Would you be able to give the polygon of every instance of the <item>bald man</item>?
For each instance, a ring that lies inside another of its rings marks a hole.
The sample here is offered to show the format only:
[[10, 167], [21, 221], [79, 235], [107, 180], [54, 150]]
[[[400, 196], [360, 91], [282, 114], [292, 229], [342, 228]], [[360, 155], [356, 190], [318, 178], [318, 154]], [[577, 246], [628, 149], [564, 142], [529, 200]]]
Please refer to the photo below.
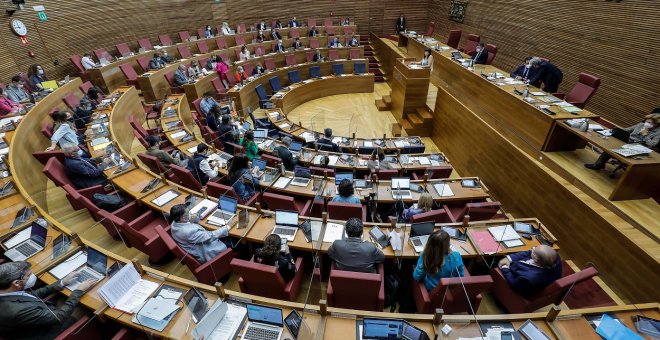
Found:
[[498, 264], [509, 285], [518, 293], [525, 296], [529, 296], [540, 291], [561, 277], [562, 271], [561, 259], [557, 252], [549, 246], [545, 245], [540, 245], [535, 247], [530, 251], [516, 253], [505, 257]]

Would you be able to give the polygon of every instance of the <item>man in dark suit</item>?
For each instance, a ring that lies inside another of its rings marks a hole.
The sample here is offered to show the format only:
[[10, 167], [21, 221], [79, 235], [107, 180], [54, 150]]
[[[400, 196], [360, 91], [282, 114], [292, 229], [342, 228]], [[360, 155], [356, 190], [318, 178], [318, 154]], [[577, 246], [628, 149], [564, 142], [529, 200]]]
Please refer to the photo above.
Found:
[[282, 144], [274, 148], [273, 151], [274, 154], [281, 159], [284, 166], [287, 171], [293, 171], [297, 162], [297, 160], [289, 149], [289, 147], [292, 141], [290, 137], [287, 136], [282, 139]]
[[318, 28], [317, 30], [316, 26], [314, 26], [310, 28], [308, 35], [310, 37], [315, 37], [319, 35]]
[[273, 27], [271, 30], [271, 39], [274, 40], [281, 40], [282, 38], [279, 32], [277, 32]]
[[328, 128], [324, 128], [324, 137], [318, 139], [317, 142], [318, 143], [330, 145], [332, 146], [332, 150], [330, 151], [336, 152], [340, 152], [340, 149], [338, 145], [332, 141], [332, 129]]
[[282, 40], [278, 40], [276, 44], [273, 48], [273, 52], [277, 52], [282, 53], [286, 51], [286, 49], [282, 42]]
[[563, 74], [561, 70], [556, 66], [548, 61], [544, 61], [538, 57], [534, 57], [530, 62], [535, 72], [533, 76], [529, 78], [529, 83], [534, 84], [540, 81], [544, 83], [543, 91], [550, 93], [556, 93], [560, 84], [563, 80]]
[[406, 21], [403, 15], [403, 13], [401, 13], [399, 18], [397, 19], [396, 26], [396, 31], [397, 33], [405, 31], [406, 27]]
[[532, 58], [533, 57], [529, 56], [525, 58], [523, 63], [519, 65], [511, 72], [510, 76], [515, 79], [522, 80], [526, 80], [528, 79], [532, 76], [533, 72], [533, 68], [531, 66], [530, 62]]
[[348, 238], [341, 240], [335, 240], [329, 248], [328, 253], [329, 257], [334, 261], [338, 270], [371, 273], [376, 273], [378, 269], [376, 265], [384, 261], [384, 255], [382, 251], [376, 247], [373, 243], [362, 240], [363, 227], [362, 220], [355, 218], [351, 218], [346, 222], [345, 231]]
[[257, 24], [256, 29], [258, 31], [263, 31], [267, 29], [265, 22], [262, 20], [261, 22]]
[[292, 20], [289, 21], [289, 27], [300, 27], [300, 25], [296, 19], [295, 15]]
[[88, 188], [97, 185], [107, 185], [108, 181], [103, 171], [111, 161], [110, 159], [105, 159], [98, 165], [93, 164], [90, 160], [84, 159], [79, 156], [79, 147], [76, 145], [66, 145], [62, 148], [65, 155], [64, 166], [67, 177], [73, 182], [74, 186], [78, 189]]
[[258, 63], [253, 70], [252, 76], [253, 75], [258, 76], [263, 74], [264, 72], [265, 74], [265, 70], [261, 63]]
[[475, 55], [471, 58], [474, 60], [474, 64], [486, 64], [487, 62], [488, 56], [488, 52], [485, 48], [485, 47], [484, 43], [480, 42], [475, 51]]
[[498, 264], [508, 284], [518, 293], [525, 296], [529, 296], [540, 291], [561, 277], [562, 271], [562, 262], [560, 257], [554, 249], [546, 245], [540, 245], [535, 247], [530, 251], [515, 253], [502, 259]]
[[325, 59], [324, 58], [321, 54], [321, 51], [318, 49], [317, 48], [316, 52], [313, 57], [313, 62], [321, 62]]
[[0, 322], [1, 328], [0, 335], [8, 339], [52, 339], [77, 321], [71, 316], [83, 293], [97, 281], [90, 280], [80, 283], [77, 289], [72, 292], [63, 304], [59, 307], [48, 301], [42, 301], [43, 298], [62, 290], [67, 285], [77, 278], [78, 273], [74, 272], [52, 284], [36, 290], [31, 290], [38, 279], [32, 272], [30, 263], [22, 261], [5, 263], [0, 265]]
[[300, 38], [296, 37], [294, 41], [292, 45], [292, 46], [294, 50], [303, 49], [304, 47], [301, 41], [300, 42]]

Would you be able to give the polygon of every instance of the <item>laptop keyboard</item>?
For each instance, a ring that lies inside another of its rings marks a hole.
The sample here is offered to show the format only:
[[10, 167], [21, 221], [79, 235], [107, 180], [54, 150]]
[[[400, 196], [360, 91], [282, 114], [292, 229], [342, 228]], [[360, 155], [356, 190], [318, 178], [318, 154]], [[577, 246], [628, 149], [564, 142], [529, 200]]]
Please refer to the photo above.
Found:
[[413, 239], [412, 241], [414, 246], [418, 247], [421, 246], [422, 246], [422, 242], [418, 239]]
[[257, 327], [248, 327], [243, 337], [249, 339], [258, 339], [271, 340], [269, 339], [277, 340], [279, 336], [279, 332], [274, 330], [261, 328]]
[[15, 248], [18, 252], [27, 257], [37, 252], [38, 249], [33, 246], [32, 244], [28, 243], [24, 243]]
[[296, 230], [291, 228], [280, 228], [276, 227], [274, 233], [276, 234], [285, 235], [287, 236], [294, 235]]
[[77, 277], [76, 281], [81, 282], [83, 282], [87, 280], [97, 280], [97, 277], [91, 274], [88, 270], [84, 269], [85, 270], [80, 271]]

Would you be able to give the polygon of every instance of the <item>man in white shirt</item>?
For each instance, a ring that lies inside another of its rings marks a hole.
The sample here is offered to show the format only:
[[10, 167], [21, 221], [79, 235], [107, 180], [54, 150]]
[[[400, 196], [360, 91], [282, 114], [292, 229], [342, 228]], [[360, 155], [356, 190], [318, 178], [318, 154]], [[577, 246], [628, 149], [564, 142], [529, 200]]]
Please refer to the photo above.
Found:
[[92, 58], [90, 53], [85, 53], [82, 58], [81, 61], [83, 68], [86, 70], [92, 69], [96, 67], [96, 65]]
[[198, 224], [200, 218], [195, 215], [191, 215], [187, 207], [183, 204], [173, 205], [170, 211], [171, 229], [171, 233], [173, 238], [179, 246], [201, 263], [205, 263], [228, 249], [226, 244], [220, 239], [228, 235], [228, 228], [225, 226], [212, 231], [207, 230]]
[[202, 143], [197, 146], [197, 151], [193, 154], [192, 158], [192, 162], [188, 161], [188, 170], [190, 170], [194, 177], [199, 181], [202, 186], [206, 185], [208, 181], [218, 176], [218, 170], [216, 162], [208, 160], [208, 146]]

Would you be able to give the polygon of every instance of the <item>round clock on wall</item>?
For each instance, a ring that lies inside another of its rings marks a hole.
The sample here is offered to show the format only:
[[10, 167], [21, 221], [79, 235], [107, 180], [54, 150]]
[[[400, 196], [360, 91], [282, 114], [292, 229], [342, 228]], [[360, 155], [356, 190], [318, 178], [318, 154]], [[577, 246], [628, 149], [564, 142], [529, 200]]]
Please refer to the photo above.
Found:
[[27, 27], [21, 20], [17, 19], [13, 19], [11, 22], [11, 28], [14, 33], [19, 36], [26, 36], [27, 34]]

